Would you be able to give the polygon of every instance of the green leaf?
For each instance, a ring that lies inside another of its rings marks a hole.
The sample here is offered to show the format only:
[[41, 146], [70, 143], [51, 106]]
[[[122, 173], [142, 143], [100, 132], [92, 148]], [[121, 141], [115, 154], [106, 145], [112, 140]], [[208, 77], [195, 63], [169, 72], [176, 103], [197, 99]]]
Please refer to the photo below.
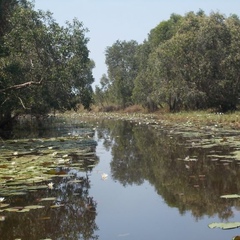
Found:
[[231, 222], [227, 223], [212, 223], [207, 226], [212, 229], [213, 228], [220, 228], [225, 230], [230, 229], [232, 229], [240, 227], [240, 222]]
[[53, 201], [57, 199], [54, 197], [50, 197], [48, 198], [43, 198], [39, 200], [41, 201]]
[[222, 195], [221, 198], [226, 198], [230, 199], [235, 198], [240, 198], [240, 195], [236, 194], [231, 194], [229, 195]]
[[25, 209], [37, 209], [44, 208], [44, 206], [38, 205], [32, 205], [30, 206], [26, 206]]

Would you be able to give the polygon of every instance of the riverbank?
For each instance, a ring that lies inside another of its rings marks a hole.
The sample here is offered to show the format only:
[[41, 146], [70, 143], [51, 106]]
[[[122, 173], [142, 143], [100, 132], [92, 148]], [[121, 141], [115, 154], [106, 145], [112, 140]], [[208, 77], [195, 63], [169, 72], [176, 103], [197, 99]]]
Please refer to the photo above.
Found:
[[225, 114], [219, 113], [214, 113], [203, 111], [186, 112], [172, 113], [158, 113], [160, 112], [152, 113], [143, 113], [139, 112], [135, 113], [131, 113], [122, 111], [116, 112], [99, 112], [89, 111], [91, 112], [83, 111], [77, 112], [70, 112], [64, 114], [69, 115], [69, 114], [73, 117], [89, 118], [94, 119], [102, 119], [125, 120], [135, 122], [142, 124], [160, 125], [167, 126], [174, 126], [178, 125], [184, 127], [190, 127], [199, 128], [212, 126], [220, 128], [236, 130], [240, 130], [240, 112], [229, 113]]

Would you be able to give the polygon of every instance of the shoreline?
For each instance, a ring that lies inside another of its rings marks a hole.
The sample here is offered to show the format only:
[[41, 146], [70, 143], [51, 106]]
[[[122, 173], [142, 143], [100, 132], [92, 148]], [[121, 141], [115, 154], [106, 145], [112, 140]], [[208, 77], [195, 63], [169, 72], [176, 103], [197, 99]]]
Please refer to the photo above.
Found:
[[93, 112], [80, 111], [76, 112], [70, 112], [58, 115], [63, 116], [70, 116], [74, 118], [81, 117], [79, 118], [101, 119], [122, 120], [135, 122], [140, 124], [151, 125], [171, 126], [175, 127], [177, 126], [181, 127], [204, 128], [213, 127], [220, 128], [226, 130], [233, 130], [240, 131], [240, 112], [230, 113], [225, 114], [219, 113], [209, 113], [205, 111], [186, 112], [172, 113], [142, 113], [138, 112], [136, 113], [114, 112]]

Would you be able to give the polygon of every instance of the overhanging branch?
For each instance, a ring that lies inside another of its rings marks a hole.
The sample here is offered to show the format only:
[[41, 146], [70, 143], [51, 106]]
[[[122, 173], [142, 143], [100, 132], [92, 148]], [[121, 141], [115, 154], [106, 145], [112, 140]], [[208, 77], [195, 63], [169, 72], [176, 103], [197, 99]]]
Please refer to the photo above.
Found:
[[41, 80], [37, 82], [33, 81], [26, 82], [24, 83], [11, 86], [4, 89], [0, 89], [0, 93], [6, 92], [12, 90], [17, 90], [28, 87], [28, 86], [35, 85], [41, 85], [43, 80], [42, 78]]

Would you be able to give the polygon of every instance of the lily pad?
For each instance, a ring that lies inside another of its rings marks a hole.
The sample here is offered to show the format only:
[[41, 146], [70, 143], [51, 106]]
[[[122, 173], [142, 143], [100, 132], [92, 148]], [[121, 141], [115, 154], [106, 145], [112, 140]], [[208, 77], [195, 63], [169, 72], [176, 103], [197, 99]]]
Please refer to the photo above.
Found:
[[31, 209], [29, 209], [25, 208], [16, 212], [20, 213], [29, 212], [30, 210]]
[[0, 208], [3, 208], [9, 206], [9, 204], [1, 203], [0, 206]]
[[28, 193], [24, 192], [13, 192], [9, 195], [17, 195], [15, 196], [20, 195], [24, 195]]
[[17, 208], [7, 208], [5, 209], [4, 210], [4, 211], [11, 212], [18, 212], [20, 210]]
[[49, 206], [52, 208], [58, 208], [66, 205], [62, 204], [57, 204], [59, 205], [55, 205]]
[[50, 197], [48, 198], [43, 198], [39, 200], [41, 201], [53, 201], [57, 199], [54, 197]]
[[210, 228], [220, 228], [225, 230], [230, 229], [232, 229], [240, 227], [240, 222], [230, 222], [226, 223], [212, 223], [207, 226]]
[[38, 205], [32, 205], [30, 206], [26, 206], [25, 209], [39, 209], [44, 208], [44, 206]]
[[240, 236], [236, 236], [231, 240], [240, 240]]
[[222, 195], [221, 198], [231, 199], [236, 198], [240, 198], [240, 195], [236, 194], [232, 194], [228, 195]]

